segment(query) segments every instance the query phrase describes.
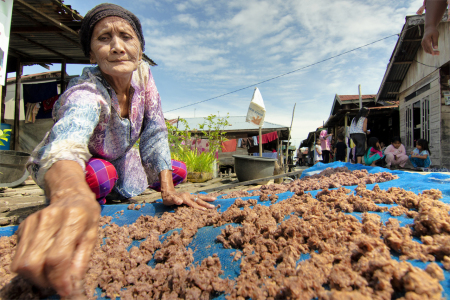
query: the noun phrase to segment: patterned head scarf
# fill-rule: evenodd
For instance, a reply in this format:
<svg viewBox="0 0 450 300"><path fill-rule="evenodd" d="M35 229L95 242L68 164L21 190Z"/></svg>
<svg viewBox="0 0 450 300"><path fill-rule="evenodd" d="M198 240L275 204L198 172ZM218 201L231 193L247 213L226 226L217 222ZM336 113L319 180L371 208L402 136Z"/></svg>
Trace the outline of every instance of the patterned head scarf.
<svg viewBox="0 0 450 300"><path fill-rule="evenodd" d="M89 58L91 47L91 39L94 27L101 20L107 17L114 16L119 17L127 21L131 26L135 32L140 42L141 48L143 52L144 50L145 42L140 21L134 14L118 5L108 3L104 3L98 5L89 11L83 19L81 27L79 34L80 40L85 56Z"/></svg>

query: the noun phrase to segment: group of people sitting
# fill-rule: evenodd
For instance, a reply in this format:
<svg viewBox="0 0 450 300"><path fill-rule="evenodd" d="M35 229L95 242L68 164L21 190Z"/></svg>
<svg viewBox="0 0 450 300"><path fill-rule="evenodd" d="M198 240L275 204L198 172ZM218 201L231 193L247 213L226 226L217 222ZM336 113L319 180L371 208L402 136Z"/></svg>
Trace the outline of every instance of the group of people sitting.
<svg viewBox="0 0 450 300"><path fill-rule="evenodd" d="M427 140L423 139L416 140L416 147L408 156L404 146L401 141L400 137L397 136L392 139L391 145L383 149L377 137L372 137L368 139L368 148L364 156L364 161L366 165L377 166L381 166L391 168L397 167L404 168L409 159L415 169L427 168L431 165L430 152Z"/></svg>
<svg viewBox="0 0 450 300"><path fill-rule="evenodd" d="M423 139L416 140L416 147L408 156L400 137L396 136L392 140L390 145L386 147L380 142L378 138L374 137L368 138L367 147L363 156L364 162L365 165L386 167L389 168L395 168L397 167L404 168L409 159L415 169L427 168L431 165L430 152L427 140ZM345 142L344 143L345 138L343 134L338 134L338 142L333 145L333 156L335 161L345 161L347 146ZM321 162L325 163L323 155L330 155L322 149L322 138L317 138L314 153L314 164Z"/></svg>

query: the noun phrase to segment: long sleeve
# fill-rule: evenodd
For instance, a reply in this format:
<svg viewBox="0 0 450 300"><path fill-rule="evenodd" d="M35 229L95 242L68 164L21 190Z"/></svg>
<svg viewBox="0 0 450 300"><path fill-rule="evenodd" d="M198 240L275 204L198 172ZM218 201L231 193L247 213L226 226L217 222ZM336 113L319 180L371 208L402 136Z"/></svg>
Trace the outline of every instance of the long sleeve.
<svg viewBox="0 0 450 300"><path fill-rule="evenodd" d="M406 150L403 144L399 147L400 153L399 155L406 155Z"/></svg>
<svg viewBox="0 0 450 300"><path fill-rule="evenodd" d="M148 177L155 173L158 174L162 171L167 169L172 170L170 151L168 141L168 133L161 107L160 97L150 70L149 71L149 77L146 92L147 101L144 115L143 130L141 134L139 147L143 166Z"/></svg>
<svg viewBox="0 0 450 300"><path fill-rule="evenodd" d="M36 182L40 187L44 186L44 176L47 170L56 162L62 160L69 160L76 161L84 170L86 161L91 157L88 147L89 140L94 130L98 123L101 110L100 101L104 101L93 84L85 83L70 88L63 94L55 105L53 113L53 117L56 122L45 138L32 154L27 166L31 166L33 170L32 174ZM34 162L40 159L39 165Z"/></svg>
<svg viewBox="0 0 450 300"><path fill-rule="evenodd" d="M397 149L395 149L395 147L391 145L390 145L385 149L384 153L385 155L389 154L393 154L396 155L397 151ZM403 146L404 145L400 146L403 147Z"/></svg>

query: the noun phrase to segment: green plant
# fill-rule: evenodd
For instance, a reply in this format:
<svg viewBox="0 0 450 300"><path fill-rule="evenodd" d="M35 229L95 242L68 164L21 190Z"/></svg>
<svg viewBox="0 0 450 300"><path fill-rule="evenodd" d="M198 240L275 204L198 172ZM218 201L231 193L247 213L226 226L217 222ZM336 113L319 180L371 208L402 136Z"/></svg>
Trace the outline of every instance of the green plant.
<svg viewBox="0 0 450 300"><path fill-rule="evenodd" d="M6 133L9 132L11 132L11 129L5 129L4 131L0 130L0 142L0 146L4 146L4 144L1 140L3 140L7 142L8 141L8 137L11 135Z"/></svg>
<svg viewBox="0 0 450 300"><path fill-rule="evenodd" d="M222 142L227 141L226 137L226 133L225 128L231 125L228 121L229 114L225 117L220 117L212 114L205 118L205 122L199 125L199 128L204 137L206 137L209 141L209 146L210 152L215 152L221 149Z"/></svg>
<svg viewBox="0 0 450 300"><path fill-rule="evenodd" d="M173 125L168 122L166 124L168 131L168 137L171 154L172 159L183 161L186 164L188 172L212 172L217 151L221 148L221 143L227 140L225 137L226 132L223 130L229 125L228 116L221 118L215 115L206 116L204 123L199 125L199 130L195 129L191 130L188 123L185 119L179 118L177 122L182 124L185 129L181 130L177 126ZM200 137L208 139L209 144L208 151L200 153L196 148L192 149L192 138L198 139Z"/></svg>

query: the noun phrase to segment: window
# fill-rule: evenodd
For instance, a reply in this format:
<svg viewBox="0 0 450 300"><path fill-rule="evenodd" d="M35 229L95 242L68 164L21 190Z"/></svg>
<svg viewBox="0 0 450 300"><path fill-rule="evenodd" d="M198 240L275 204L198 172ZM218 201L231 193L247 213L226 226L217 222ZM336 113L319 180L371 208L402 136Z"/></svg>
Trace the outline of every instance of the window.
<svg viewBox="0 0 450 300"><path fill-rule="evenodd" d="M430 109L429 98L428 96L418 101L416 101L406 106L405 114L406 130L406 147L415 147L415 142L419 139L425 139L430 143L430 132L429 117Z"/></svg>

